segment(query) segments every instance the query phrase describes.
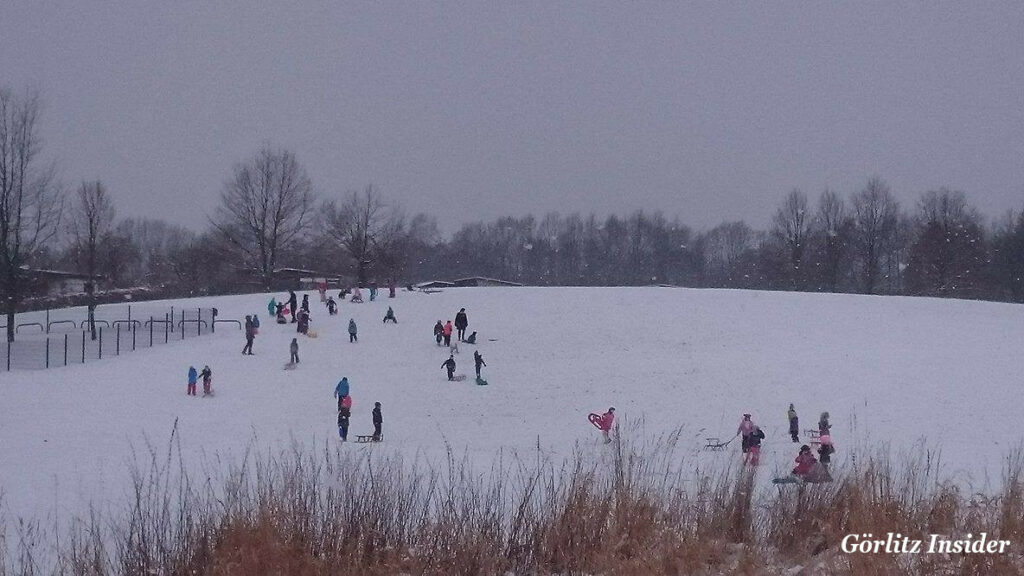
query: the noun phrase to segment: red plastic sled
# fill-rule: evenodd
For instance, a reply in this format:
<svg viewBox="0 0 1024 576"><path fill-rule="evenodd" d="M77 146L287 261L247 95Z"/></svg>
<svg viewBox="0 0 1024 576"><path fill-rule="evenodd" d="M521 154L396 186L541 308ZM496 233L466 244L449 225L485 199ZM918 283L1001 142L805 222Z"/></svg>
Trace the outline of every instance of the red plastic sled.
<svg viewBox="0 0 1024 576"><path fill-rule="evenodd" d="M601 415L594 413L588 414L588 419L594 426L600 430L602 430L601 425L600 427Z"/></svg>

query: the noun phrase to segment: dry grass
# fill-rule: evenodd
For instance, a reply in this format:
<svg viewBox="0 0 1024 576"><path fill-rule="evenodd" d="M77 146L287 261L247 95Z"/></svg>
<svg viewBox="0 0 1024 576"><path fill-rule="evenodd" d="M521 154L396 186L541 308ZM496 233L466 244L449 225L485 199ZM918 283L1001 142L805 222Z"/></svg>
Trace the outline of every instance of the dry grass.
<svg viewBox="0 0 1024 576"><path fill-rule="evenodd" d="M834 483L755 490L755 471L737 469L695 473L682 465L677 433L632 443L623 435L597 457L578 451L565 461L553 462L538 454L501 456L484 472L451 454L441 467L422 460L407 462L397 456L375 457L331 444L319 449L294 447L278 454L246 454L239 463L217 462L209 479L193 485L173 441L165 452L149 448L147 458L133 467L133 497L122 514L105 516L93 510L57 537L37 524L16 522L12 534L0 535L0 574L168 574L279 575L492 574L775 574L802 565L804 574L1021 574L1021 539L1024 535L1024 458L1019 450L1009 456L999 497L962 494L956 486L943 481L934 454L895 463L886 456L868 457L849 470L836 470ZM933 533L957 535L982 532L1014 542L1011 555L845 555L837 549L844 534L897 532L917 538Z"/></svg>

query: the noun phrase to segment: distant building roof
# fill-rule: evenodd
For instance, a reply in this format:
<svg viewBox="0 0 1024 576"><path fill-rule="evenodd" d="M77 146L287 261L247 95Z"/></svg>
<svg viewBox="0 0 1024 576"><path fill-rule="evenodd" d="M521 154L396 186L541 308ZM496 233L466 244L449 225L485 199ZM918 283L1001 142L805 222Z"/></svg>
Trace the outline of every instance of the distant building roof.
<svg viewBox="0 0 1024 576"><path fill-rule="evenodd" d="M38 269L29 269L26 270L33 276L41 279L56 280L60 279L71 280L98 280L104 278L100 275L92 275L74 272L54 270Z"/></svg>
<svg viewBox="0 0 1024 576"><path fill-rule="evenodd" d="M458 279L454 281L454 286L459 287L490 286L522 286L522 284L514 282L491 278L483 277L468 277L466 278Z"/></svg>
<svg viewBox="0 0 1024 576"><path fill-rule="evenodd" d="M442 288L448 288L456 286L453 282L434 280L432 281L428 281L417 283L412 286L417 289Z"/></svg>

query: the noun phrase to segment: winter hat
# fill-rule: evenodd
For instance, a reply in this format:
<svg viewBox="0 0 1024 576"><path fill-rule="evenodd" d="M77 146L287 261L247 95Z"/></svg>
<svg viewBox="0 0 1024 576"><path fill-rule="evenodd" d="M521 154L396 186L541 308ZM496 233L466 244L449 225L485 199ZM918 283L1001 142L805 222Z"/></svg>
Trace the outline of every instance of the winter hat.
<svg viewBox="0 0 1024 576"><path fill-rule="evenodd" d="M381 403L379 402L375 402L375 407L381 407Z"/></svg>
<svg viewBox="0 0 1024 576"><path fill-rule="evenodd" d="M610 412L614 412L615 411L614 407L610 407L608 411Z"/></svg>
<svg viewBox="0 0 1024 576"><path fill-rule="evenodd" d="M801 453L810 451L810 447L807 445L802 445L800 449L800 451Z"/></svg>

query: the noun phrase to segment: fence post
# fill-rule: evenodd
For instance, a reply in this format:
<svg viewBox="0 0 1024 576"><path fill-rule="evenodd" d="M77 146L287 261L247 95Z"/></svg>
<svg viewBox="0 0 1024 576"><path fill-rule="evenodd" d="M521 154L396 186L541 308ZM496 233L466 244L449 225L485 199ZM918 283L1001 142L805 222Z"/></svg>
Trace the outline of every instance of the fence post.
<svg viewBox="0 0 1024 576"><path fill-rule="evenodd" d="M50 312L48 308L47 307L45 316L46 322L46 326L45 333L49 335L50 329Z"/></svg>
<svg viewBox="0 0 1024 576"><path fill-rule="evenodd" d="M133 324L130 323L129 326L132 326L131 330L132 336L132 351L136 351L136 330L134 330Z"/></svg>
<svg viewBox="0 0 1024 576"><path fill-rule="evenodd" d="M119 357L120 339L120 324L116 324L116 348L115 355Z"/></svg>
<svg viewBox="0 0 1024 576"><path fill-rule="evenodd" d="M201 314L201 307L197 309L197 336L201 336L201 325L202 321Z"/></svg>
<svg viewBox="0 0 1024 576"><path fill-rule="evenodd" d="M167 315L165 312L165 320L164 324L165 328L165 345L169 340L169 330L173 332L173 311L170 322L167 319ZM167 326L171 323L171 327Z"/></svg>
<svg viewBox="0 0 1024 576"><path fill-rule="evenodd" d="M68 366L68 348L69 334L65 333L64 340L64 366Z"/></svg>
<svg viewBox="0 0 1024 576"><path fill-rule="evenodd" d="M216 315L213 311L213 309L211 309L211 315L210 330L211 334L215 334L215 329Z"/></svg>
<svg viewBox="0 0 1024 576"><path fill-rule="evenodd" d="M46 337L45 354L45 368L49 368L50 362L50 347L49 343L50 341L48 336Z"/></svg>
<svg viewBox="0 0 1024 576"><path fill-rule="evenodd" d="M7 343L6 367L8 372L10 371L11 361L11 343L8 338Z"/></svg>
<svg viewBox="0 0 1024 576"><path fill-rule="evenodd" d="M170 316L171 323L170 332L174 333L173 332L173 328L174 312L173 306L171 307Z"/></svg>
<svg viewBox="0 0 1024 576"><path fill-rule="evenodd" d="M82 363L84 364L85 360L86 342L86 333L83 329L82 336L82 342L81 353Z"/></svg>
<svg viewBox="0 0 1024 576"><path fill-rule="evenodd" d="M182 339L186 338L185 337L185 325L184 327L185 319L185 311L183 308L181 311L181 320L180 331ZM173 322L173 317L172 320Z"/></svg>
<svg viewBox="0 0 1024 576"><path fill-rule="evenodd" d="M153 316L150 317L149 343L149 347L152 348L153 344Z"/></svg>
<svg viewBox="0 0 1024 576"><path fill-rule="evenodd" d="M99 336L98 355L98 359L102 359L103 341L103 334L102 325L99 329Z"/></svg>
<svg viewBox="0 0 1024 576"><path fill-rule="evenodd" d="M133 325L131 321L131 304L129 304L128 307L128 322L129 328L134 334L134 330ZM133 349L134 351L134 347L133 345Z"/></svg>

